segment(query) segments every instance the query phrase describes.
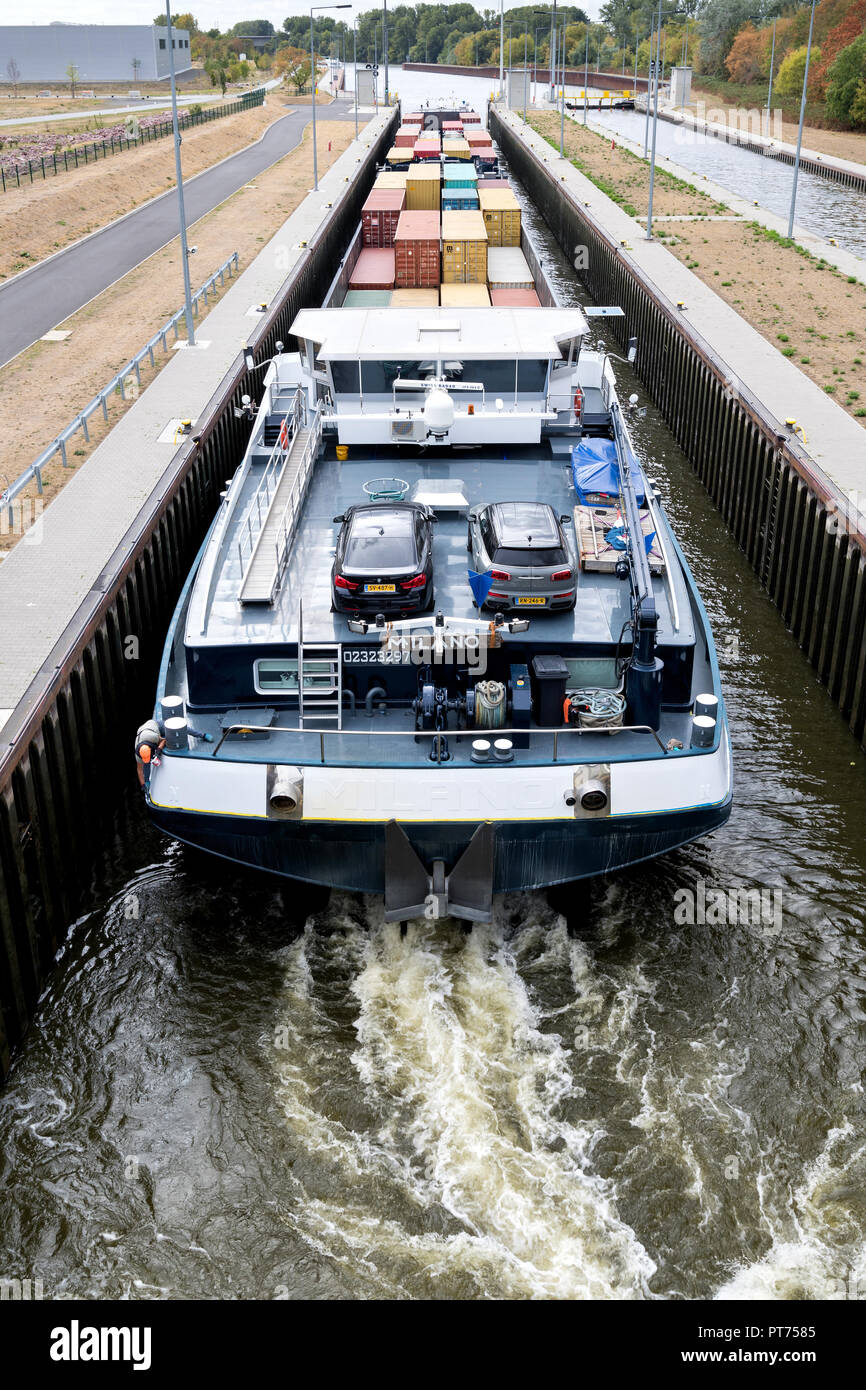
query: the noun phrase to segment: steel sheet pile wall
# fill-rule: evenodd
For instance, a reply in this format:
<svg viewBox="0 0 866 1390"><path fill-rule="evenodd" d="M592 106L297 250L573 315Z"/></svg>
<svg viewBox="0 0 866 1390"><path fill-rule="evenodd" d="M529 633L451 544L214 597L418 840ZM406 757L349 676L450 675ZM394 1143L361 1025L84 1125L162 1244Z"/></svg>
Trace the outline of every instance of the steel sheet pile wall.
<svg viewBox="0 0 866 1390"><path fill-rule="evenodd" d="M825 475L817 471L798 441L762 405L743 383L730 378L723 362L622 251L587 209L573 199L556 177L491 109L488 123L514 173L522 181L571 261L580 246L587 249L586 285L596 302L622 306L626 319L605 324L623 343L631 334L638 338L637 372L782 615L861 745L866 746L866 535L861 517Z"/></svg>
<svg viewBox="0 0 866 1390"><path fill-rule="evenodd" d="M110 865L110 851L132 770L132 739L136 727L148 713L165 631L181 588L216 511L221 490L243 455L250 423L233 415L244 391L253 394L262 376L249 377L240 354L199 417L199 433L178 453L7 724L0 759L0 1079L8 1072L12 1050L24 1033L52 965L53 959L95 876ZM370 150L249 340L259 361L272 354L278 339L291 348L290 326L299 309L322 300L360 218L361 207L398 122L397 109L387 129Z"/></svg>

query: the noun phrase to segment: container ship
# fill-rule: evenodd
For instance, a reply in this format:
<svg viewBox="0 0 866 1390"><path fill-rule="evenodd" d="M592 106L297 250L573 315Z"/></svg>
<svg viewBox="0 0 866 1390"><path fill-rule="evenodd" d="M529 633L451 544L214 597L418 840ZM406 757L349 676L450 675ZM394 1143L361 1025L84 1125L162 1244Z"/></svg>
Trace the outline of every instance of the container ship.
<svg viewBox="0 0 866 1390"><path fill-rule="evenodd" d="M429 114L407 115L364 206L362 218L322 306L303 309L292 324L292 342L267 364L248 445L181 595L165 645L154 712L166 739L144 783L150 812L162 831L204 851L310 884L381 895L388 920L451 915L472 922L490 918L494 894L574 883L667 852L719 827L731 812L732 778L729 736L712 633L696 586L653 481L645 473L628 432L630 402L619 401L612 355L587 340L593 308L562 307L548 282L489 134L475 113Z"/></svg>

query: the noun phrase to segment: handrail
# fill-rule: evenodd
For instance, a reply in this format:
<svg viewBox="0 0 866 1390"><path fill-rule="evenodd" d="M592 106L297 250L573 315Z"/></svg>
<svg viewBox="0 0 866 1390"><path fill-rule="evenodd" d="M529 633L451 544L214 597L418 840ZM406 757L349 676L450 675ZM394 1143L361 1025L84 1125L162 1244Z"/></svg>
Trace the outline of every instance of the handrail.
<svg viewBox="0 0 866 1390"><path fill-rule="evenodd" d="M456 741L468 738L472 739L492 735L496 737L538 735L552 735L554 740L553 761L558 761L558 736L565 734L583 735L605 733L611 735L633 732L650 733L665 756L671 751L662 741L656 730L647 725L603 725L592 727L566 726L546 728L511 728L451 730L378 730L374 732L369 730L312 731L293 727L268 725L260 726L246 723L234 724L224 730L211 755L216 757L227 737L234 733L285 733L298 734L319 733L321 740L321 760L324 764L324 738L338 732L340 737L381 738L422 738L439 739L451 737ZM441 743L437 749L441 754Z"/></svg>
<svg viewBox="0 0 866 1390"><path fill-rule="evenodd" d="M306 403L302 387L298 386L290 407L281 420L279 434L252 498L241 529L242 533L238 542L238 558L243 573L251 561L285 464L295 440L301 419L306 416ZM281 437L284 425L286 429L286 438L284 444ZM249 549L249 561L244 557L247 544ZM256 525L252 526L254 512Z"/></svg>
<svg viewBox="0 0 866 1390"><path fill-rule="evenodd" d="M276 581L280 581L296 526L300 508L306 489L313 462L318 453L322 431L322 421L321 404L317 403L310 426L310 431L287 501L280 518L275 539L275 559Z"/></svg>
<svg viewBox="0 0 866 1390"><path fill-rule="evenodd" d="M80 428L86 442L90 442L88 419L101 407L104 419L108 421L108 398L118 389L122 400L126 400L125 388L129 375L134 371L137 385L141 384L140 365L148 356L151 366L155 366L154 349L161 343L164 352L168 352L167 334L173 329L175 342L179 337L179 326L186 313L184 308L178 310L97 394L56 437L34 462L0 493L0 506L9 506L9 526L14 526L15 517L11 505L17 495L36 479L39 496L43 493L42 470L59 451L63 466L68 467L66 443ZM197 312L199 298L208 303L208 292L215 289L217 279L224 285L226 272L230 279L239 267L239 253L235 252L192 296L193 309Z"/></svg>

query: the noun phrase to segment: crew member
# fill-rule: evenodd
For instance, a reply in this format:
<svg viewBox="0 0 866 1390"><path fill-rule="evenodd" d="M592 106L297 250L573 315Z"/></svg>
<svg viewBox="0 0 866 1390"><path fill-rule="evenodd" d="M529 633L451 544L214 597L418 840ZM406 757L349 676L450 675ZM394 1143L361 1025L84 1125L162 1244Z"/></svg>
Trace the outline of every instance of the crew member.
<svg viewBox="0 0 866 1390"><path fill-rule="evenodd" d="M165 745L165 729L163 723L157 719L153 718L144 723L138 730L135 737L135 753L137 773L140 786L144 786L149 779L152 765L156 755Z"/></svg>

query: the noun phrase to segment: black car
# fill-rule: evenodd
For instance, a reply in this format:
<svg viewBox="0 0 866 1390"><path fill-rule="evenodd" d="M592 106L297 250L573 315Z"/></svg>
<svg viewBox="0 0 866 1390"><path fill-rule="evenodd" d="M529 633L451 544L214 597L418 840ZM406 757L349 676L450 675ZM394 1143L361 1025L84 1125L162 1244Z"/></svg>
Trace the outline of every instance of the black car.
<svg viewBox="0 0 866 1390"><path fill-rule="evenodd" d="M401 502L384 502L354 506L333 520L341 523L332 572L332 607L336 612L401 615L426 611L433 603L432 529L435 518L427 506Z"/></svg>

